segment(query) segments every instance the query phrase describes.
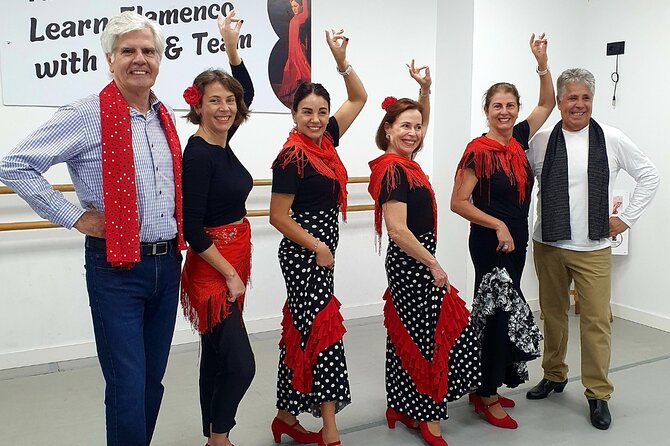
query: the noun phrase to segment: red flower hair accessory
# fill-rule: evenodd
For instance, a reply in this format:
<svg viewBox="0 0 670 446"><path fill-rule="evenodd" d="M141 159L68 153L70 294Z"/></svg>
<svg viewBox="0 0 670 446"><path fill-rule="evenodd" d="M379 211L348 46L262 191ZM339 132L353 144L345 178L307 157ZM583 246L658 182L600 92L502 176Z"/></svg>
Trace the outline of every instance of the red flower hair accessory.
<svg viewBox="0 0 670 446"><path fill-rule="evenodd" d="M195 106L199 104L202 98L202 94L198 88L193 84L184 90L184 94L183 92L183 97L187 104L192 105L190 106Z"/></svg>
<svg viewBox="0 0 670 446"><path fill-rule="evenodd" d="M397 102L398 99L392 96L387 96L383 101L381 105L381 108L386 111L388 108L390 106L396 102Z"/></svg>

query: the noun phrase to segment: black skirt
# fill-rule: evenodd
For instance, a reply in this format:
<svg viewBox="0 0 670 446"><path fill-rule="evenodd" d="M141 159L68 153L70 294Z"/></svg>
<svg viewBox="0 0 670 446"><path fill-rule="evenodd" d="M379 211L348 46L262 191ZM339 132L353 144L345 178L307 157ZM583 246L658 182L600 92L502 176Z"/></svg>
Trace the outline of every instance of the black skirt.
<svg viewBox="0 0 670 446"><path fill-rule="evenodd" d="M504 384L512 388L528 380L527 362L540 356L540 342L542 337L520 287L521 278L525 263L528 240L528 228L525 221L516 223L506 222L515 243L515 250L510 253L497 252L498 239L495 230L472 224L469 241L470 254L475 268L475 292L471 317L471 325L477 337L482 356L482 387L478 393L488 396Z"/></svg>
<svg viewBox="0 0 670 446"><path fill-rule="evenodd" d="M278 255L287 290L287 299L284 311L282 338L280 342L280 353L277 389L277 408L297 415L306 411L317 417L321 416L321 402L336 402L336 413L351 402L349 381L342 337L345 331L339 309L340 304L333 294L334 284L334 269L317 266L315 253L284 237L280 243ZM334 255L339 239L338 210L334 208L326 211L306 211L293 213L292 218L308 232L327 245Z"/></svg>
<svg viewBox="0 0 670 446"><path fill-rule="evenodd" d="M434 421L448 418L447 403L457 399L478 387L480 383L479 355L475 346L475 339L468 325L468 311L452 286L452 293L447 293L445 289L436 287L429 269L400 249L394 242L390 240L386 258L386 270L389 286L385 298L385 325L387 329L386 380L387 406L420 421ZM435 253L436 242L434 232L429 232L417 238L428 251Z"/></svg>

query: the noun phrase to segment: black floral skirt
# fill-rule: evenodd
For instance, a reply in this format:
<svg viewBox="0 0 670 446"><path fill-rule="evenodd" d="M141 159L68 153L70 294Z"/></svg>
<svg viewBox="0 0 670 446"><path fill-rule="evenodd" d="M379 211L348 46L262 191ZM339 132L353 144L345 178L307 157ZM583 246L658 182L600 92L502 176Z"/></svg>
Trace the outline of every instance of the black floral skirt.
<svg viewBox="0 0 670 446"><path fill-rule="evenodd" d="M540 356L540 343L542 336L520 288L521 277L525 263L528 236L527 226L522 226L516 231L511 223L509 227L515 242L515 251L507 254L496 251L498 241L494 230L473 226L470 235L470 251L476 274L476 288L471 316L471 326L476 336L482 355L483 387L479 393L493 394L497 388L504 384L512 388L528 380L527 362Z"/></svg>

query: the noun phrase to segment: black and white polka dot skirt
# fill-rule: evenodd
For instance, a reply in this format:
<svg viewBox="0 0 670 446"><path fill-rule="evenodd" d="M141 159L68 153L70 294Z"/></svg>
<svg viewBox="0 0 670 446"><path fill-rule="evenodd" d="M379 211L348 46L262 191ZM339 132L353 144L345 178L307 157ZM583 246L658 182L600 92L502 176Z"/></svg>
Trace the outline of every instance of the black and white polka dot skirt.
<svg viewBox="0 0 670 446"><path fill-rule="evenodd" d="M287 291L287 301L285 306L278 372L277 395L277 408L297 415L306 411L317 417L321 416L320 403L335 401L337 412L351 402L350 389L342 336L345 332L339 308L339 303L333 294L334 286L334 270L316 265L316 254L284 237L279 246L278 256ZM305 211L293 213L292 218L308 232L327 245L334 255L339 240L338 209L320 211Z"/></svg>
<svg viewBox="0 0 670 446"><path fill-rule="evenodd" d="M434 285L432 275L427 267L405 253L394 242L390 240L385 263L389 286L385 311L385 325L387 329L386 376L387 406L420 421L434 421L448 418L447 404L476 389L481 383L481 366L477 343L468 323L468 312L463 301L457 296L455 289L450 293ZM431 254L435 254L436 242L433 231L417 238ZM449 346L438 334L444 332L444 325L451 325L452 341ZM439 376L446 377L446 385L429 387L434 391L426 392L426 383L439 381ZM444 389L436 395L435 388ZM440 356L444 359L441 363L436 359ZM411 352L413 348L416 352L413 359ZM425 365L422 373L420 365ZM448 348L448 358L445 354Z"/></svg>

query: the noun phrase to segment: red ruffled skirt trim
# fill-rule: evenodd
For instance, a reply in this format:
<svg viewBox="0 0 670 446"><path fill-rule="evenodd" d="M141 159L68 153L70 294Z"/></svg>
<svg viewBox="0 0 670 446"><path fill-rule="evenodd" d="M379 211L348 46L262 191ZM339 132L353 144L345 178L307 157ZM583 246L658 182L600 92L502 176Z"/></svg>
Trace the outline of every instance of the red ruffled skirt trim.
<svg viewBox="0 0 670 446"><path fill-rule="evenodd" d="M227 285L224 277L197 253L189 247L181 277L181 293L180 298L185 317L191 322L194 328L201 334L210 330L229 315L231 302L227 301ZM225 225L212 228L205 228L205 231L221 254L234 268L243 282L247 285L250 279L251 261L251 229L248 220L244 219L243 223ZM245 295L235 301L242 312Z"/></svg>
<svg viewBox="0 0 670 446"><path fill-rule="evenodd" d="M403 324L393 305L389 288L385 292L384 323L389 337L401 362L403 368L409 375L416 386L418 392L429 396L436 402L441 402L447 393L448 385L448 369L449 353L454 343L468 322L470 312L465 308L465 302L459 297L457 289L451 285L451 291L444 294L434 336L435 341L432 361L428 361L422 354L419 348L413 340Z"/></svg>
<svg viewBox="0 0 670 446"><path fill-rule="evenodd" d="M301 347L301 332L294 326L292 316L288 308L288 303L284 305L282 325L282 335L279 345L285 347L284 362L293 373L293 377L291 383L296 391L307 394L311 392L313 383L313 368L317 361L319 353L343 338L346 330L343 324L343 318L339 310L341 305L334 295L329 302L316 316L313 322L310 334L304 350Z"/></svg>

